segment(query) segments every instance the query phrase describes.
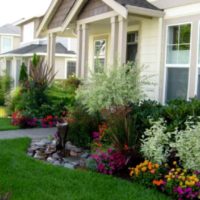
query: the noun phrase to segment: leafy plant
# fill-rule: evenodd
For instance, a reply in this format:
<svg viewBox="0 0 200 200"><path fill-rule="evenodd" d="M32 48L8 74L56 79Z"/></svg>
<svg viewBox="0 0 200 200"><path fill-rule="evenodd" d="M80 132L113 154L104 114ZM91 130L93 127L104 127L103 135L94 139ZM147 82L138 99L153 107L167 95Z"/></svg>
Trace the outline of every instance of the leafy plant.
<svg viewBox="0 0 200 200"><path fill-rule="evenodd" d="M155 162L161 164L165 162L167 162L171 152L171 143L173 142L172 137L173 139L173 133L167 132L166 134L166 127L164 122L161 118L159 121L153 123L153 125L150 129L146 130L143 136L142 140L141 151L146 159L148 159L153 162Z"/></svg>
<svg viewBox="0 0 200 200"><path fill-rule="evenodd" d="M197 123L197 125L193 126L192 127L190 123L186 123L186 127L188 127L184 130L180 131L176 134L176 138L175 143L171 146L176 149L176 155L180 160L184 168L188 169L199 170L200 168L200 139L199 141L200 135L200 123Z"/></svg>
<svg viewBox="0 0 200 200"><path fill-rule="evenodd" d="M26 67L25 63L22 63L19 77L19 80L21 84L26 83L24 82L28 81L27 66Z"/></svg>
<svg viewBox="0 0 200 200"><path fill-rule="evenodd" d="M142 89L143 85L149 83L149 82L146 76L142 75L141 71L141 67L134 65L127 65L123 66L114 68L108 72L98 72L92 74L88 81L81 85L77 91L77 99L81 101L81 102L90 113L98 111L102 111L103 109L112 110L118 107L122 106L126 106L130 104L130 103L134 103L142 99L144 96Z"/></svg>
<svg viewBox="0 0 200 200"><path fill-rule="evenodd" d="M9 76L5 74L6 75L0 76L0 105L4 105L5 104L6 94L9 93L9 92L11 88L12 80Z"/></svg>

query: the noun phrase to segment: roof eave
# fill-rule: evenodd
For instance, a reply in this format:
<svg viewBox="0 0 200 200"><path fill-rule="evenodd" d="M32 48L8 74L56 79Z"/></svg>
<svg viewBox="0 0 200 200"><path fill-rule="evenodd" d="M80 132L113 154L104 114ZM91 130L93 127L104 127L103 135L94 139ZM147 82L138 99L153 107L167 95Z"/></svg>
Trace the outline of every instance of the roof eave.
<svg viewBox="0 0 200 200"><path fill-rule="evenodd" d="M165 12L161 10L157 10L146 8L139 7L130 5L126 5L126 7L129 13L143 15L143 16L156 17L161 18L159 17L164 17L165 13Z"/></svg>

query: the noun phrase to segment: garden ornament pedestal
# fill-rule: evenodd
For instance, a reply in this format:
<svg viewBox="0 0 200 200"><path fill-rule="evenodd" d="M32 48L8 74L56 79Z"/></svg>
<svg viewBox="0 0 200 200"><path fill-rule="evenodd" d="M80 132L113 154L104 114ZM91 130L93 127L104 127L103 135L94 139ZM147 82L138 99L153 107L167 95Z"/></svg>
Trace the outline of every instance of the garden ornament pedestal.
<svg viewBox="0 0 200 200"><path fill-rule="evenodd" d="M61 150L64 155L65 153L65 145L67 141L67 139L69 127L67 122L63 123L59 123L55 126L57 126L57 133L58 139L57 150Z"/></svg>

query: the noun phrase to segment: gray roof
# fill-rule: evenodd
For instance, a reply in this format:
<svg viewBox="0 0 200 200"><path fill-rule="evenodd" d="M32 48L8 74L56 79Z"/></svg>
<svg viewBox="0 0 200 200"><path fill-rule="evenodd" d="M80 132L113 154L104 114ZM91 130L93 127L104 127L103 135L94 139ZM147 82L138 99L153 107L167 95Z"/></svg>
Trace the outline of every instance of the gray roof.
<svg viewBox="0 0 200 200"><path fill-rule="evenodd" d="M200 2L200 0L156 0L153 2L151 3L158 7L164 9L176 7L181 6L187 5L191 4L198 3Z"/></svg>
<svg viewBox="0 0 200 200"><path fill-rule="evenodd" d="M140 7L154 10L162 10L160 9L147 1L148 0L114 0L124 6L129 5Z"/></svg>
<svg viewBox="0 0 200 200"><path fill-rule="evenodd" d="M20 54L18 55L26 54L43 53L47 53L47 45L45 44L32 44L25 46L3 54L1 55L14 54ZM72 51L68 51L67 48L64 47L61 43L57 43L56 46L56 53L59 54L74 54L76 53Z"/></svg>
<svg viewBox="0 0 200 200"><path fill-rule="evenodd" d="M0 27L0 34L14 34L17 35L15 34L20 35L21 33L20 28L11 24L7 24Z"/></svg>

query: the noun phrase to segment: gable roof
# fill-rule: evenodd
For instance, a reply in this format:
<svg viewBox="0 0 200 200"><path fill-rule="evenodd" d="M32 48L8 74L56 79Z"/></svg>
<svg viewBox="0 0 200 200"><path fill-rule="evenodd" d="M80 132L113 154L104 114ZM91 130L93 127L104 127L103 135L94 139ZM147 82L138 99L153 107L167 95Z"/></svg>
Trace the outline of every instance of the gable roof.
<svg viewBox="0 0 200 200"><path fill-rule="evenodd" d="M32 54L37 53L37 54L42 53L47 53L47 44L31 44L26 46L7 52L3 54L1 54L1 56L10 55L14 54L15 55ZM75 55L75 52L71 51L68 51L67 48L66 48L60 43L56 43L56 54L70 54Z"/></svg>
<svg viewBox="0 0 200 200"><path fill-rule="evenodd" d="M125 6L129 5L138 7L150 9L155 10L161 10L161 9L155 6L146 0L114 0L116 1L122 5Z"/></svg>
<svg viewBox="0 0 200 200"><path fill-rule="evenodd" d="M175 7L183 6L191 4L198 3L200 2L199 0L152 0L151 3L156 6L157 6L162 9L174 8Z"/></svg>
<svg viewBox="0 0 200 200"><path fill-rule="evenodd" d="M6 24L0 27L0 34L4 34L15 35L19 35L19 37L21 33L20 28L11 24Z"/></svg>
<svg viewBox="0 0 200 200"><path fill-rule="evenodd" d="M68 26L71 21L83 7L87 2L87 0L57 0L52 0L52 3L41 23L39 27L36 35L39 36L45 26L51 30L51 28L55 29L57 31L62 31ZM115 11L125 18L127 18L129 10L128 6L133 6L135 10L135 8L144 8L143 13L146 10L162 11L158 8L146 0L102 0L102 3L103 2L109 6ZM49 23L53 21L53 17L57 15L59 15L59 16L62 20L57 23L55 21L53 26L49 26ZM67 5L66 9L62 8L62 5ZM65 4L67 2L71 1L69 5ZM60 8L63 12L59 12ZM65 11L65 10L67 11L63 13L64 10ZM62 17L65 16L65 19ZM60 16L61 14L64 16Z"/></svg>

